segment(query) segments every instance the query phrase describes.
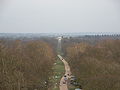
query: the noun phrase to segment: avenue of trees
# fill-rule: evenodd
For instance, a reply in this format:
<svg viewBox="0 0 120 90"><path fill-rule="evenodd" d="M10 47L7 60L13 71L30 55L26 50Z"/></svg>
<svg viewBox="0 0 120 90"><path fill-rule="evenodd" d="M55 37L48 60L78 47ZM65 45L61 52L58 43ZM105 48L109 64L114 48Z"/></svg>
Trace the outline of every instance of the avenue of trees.
<svg viewBox="0 0 120 90"><path fill-rule="evenodd" d="M13 40L3 39L5 40L0 40L0 90L35 90L33 89L42 90L48 90L49 86L50 78L52 75L52 69L54 61L54 52L52 48L48 43L38 40L27 40L29 41L21 40Z"/></svg>
<svg viewBox="0 0 120 90"><path fill-rule="evenodd" d="M84 90L119 90L120 88L120 40L101 40L95 44L91 44L86 42L77 43L71 44L73 45L68 45L67 49L66 50L66 56L71 68L73 75L75 75L77 77L77 81L82 85Z"/></svg>

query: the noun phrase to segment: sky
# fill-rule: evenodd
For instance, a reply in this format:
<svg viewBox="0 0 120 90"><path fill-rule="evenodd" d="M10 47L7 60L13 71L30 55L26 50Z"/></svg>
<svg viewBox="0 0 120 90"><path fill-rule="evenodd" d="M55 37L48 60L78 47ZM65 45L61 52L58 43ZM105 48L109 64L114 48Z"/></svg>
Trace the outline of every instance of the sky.
<svg viewBox="0 0 120 90"><path fill-rule="evenodd" d="M59 33L86 32L120 32L120 0L0 0L0 33Z"/></svg>

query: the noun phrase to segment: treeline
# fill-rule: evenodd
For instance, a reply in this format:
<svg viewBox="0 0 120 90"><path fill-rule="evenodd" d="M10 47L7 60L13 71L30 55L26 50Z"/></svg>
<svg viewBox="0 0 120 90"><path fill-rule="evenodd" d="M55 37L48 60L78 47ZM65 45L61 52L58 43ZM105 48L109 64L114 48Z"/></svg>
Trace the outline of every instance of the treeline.
<svg viewBox="0 0 120 90"><path fill-rule="evenodd" d="M50 77L52 76L52 68L54 61L54 52L50 45L48 43L38 40L28 40L30 41L22 40L12 40L4 39L0 41L0 90L35 90L33 89L40 90L48 90L50 81Z"/></svg>
<svg viewBox="0 0 120 90"><path fill-rule="evenodd" d="M83 42L75 44L73 44L66 49L66 56L69 63L71 67L72 73L77 77L77 81L80 82L83 87L84 90L119 90L120 88L120 40L103 40L98 42L94 45L87 43Z"/></svg>
<svg viewBox="0 0 120 90"><path fill-rule="evenodd" d="M72 45L78 43L82 43L83 42L88 43L94 45L101 41L106 40L110 40L108 39L113 40L120 40L120 35L119 34L117 35L87 35L81 36L71 37L73 36L69 37L63 37L64 39L62 41L62 51L64 52L64 56L66 54L66 50L65 49L70 45Z"/></svg>

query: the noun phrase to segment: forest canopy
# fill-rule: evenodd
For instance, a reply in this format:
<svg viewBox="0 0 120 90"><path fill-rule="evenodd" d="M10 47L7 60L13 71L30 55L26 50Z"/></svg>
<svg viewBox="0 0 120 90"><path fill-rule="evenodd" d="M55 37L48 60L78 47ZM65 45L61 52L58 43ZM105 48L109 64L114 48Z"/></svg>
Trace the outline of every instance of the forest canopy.
<svg viewBox="0 0 120 90"><path fill-rule="evenodd" d="M35 88L39 90L46 90L48 89L50 80L49 80L52 74L52 68L54 61L54 52L51 46L46 42L39 40L30 40L26 41L22 40L11 40L5 39L0 41L0 90L27 90L25 89L31 90L35 89Z"/></svg>
<svg viewBox="0 0 120 90"><path fill-rule="evenodd" d="M77 77L78 81L79 82L80 82L85 90L119 90L120 88L120 69L120 40L103 40L98 42L94 45L87 43L83 42L75 44L75 43L72 45L68 45L68 48L66 50L67 54L66 56L69 63L71 67L71 69L74 75Z"/></svg>

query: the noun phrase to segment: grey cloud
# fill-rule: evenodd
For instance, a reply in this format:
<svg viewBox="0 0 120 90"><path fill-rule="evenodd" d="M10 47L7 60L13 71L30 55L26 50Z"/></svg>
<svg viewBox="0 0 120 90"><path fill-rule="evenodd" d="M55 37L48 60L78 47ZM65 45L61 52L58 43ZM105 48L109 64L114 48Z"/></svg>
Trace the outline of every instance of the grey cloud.
<svg viewBox="0 0 120 90"><path fill-rule="evenodd" d="M22 32L24 33L29 32L42 33L47 32L45 33L52 32L119 32L120 28L120 4L119 0L10 0L9 3L7 2L3 4L2 12L0 15L0 32Z"/></svg>

